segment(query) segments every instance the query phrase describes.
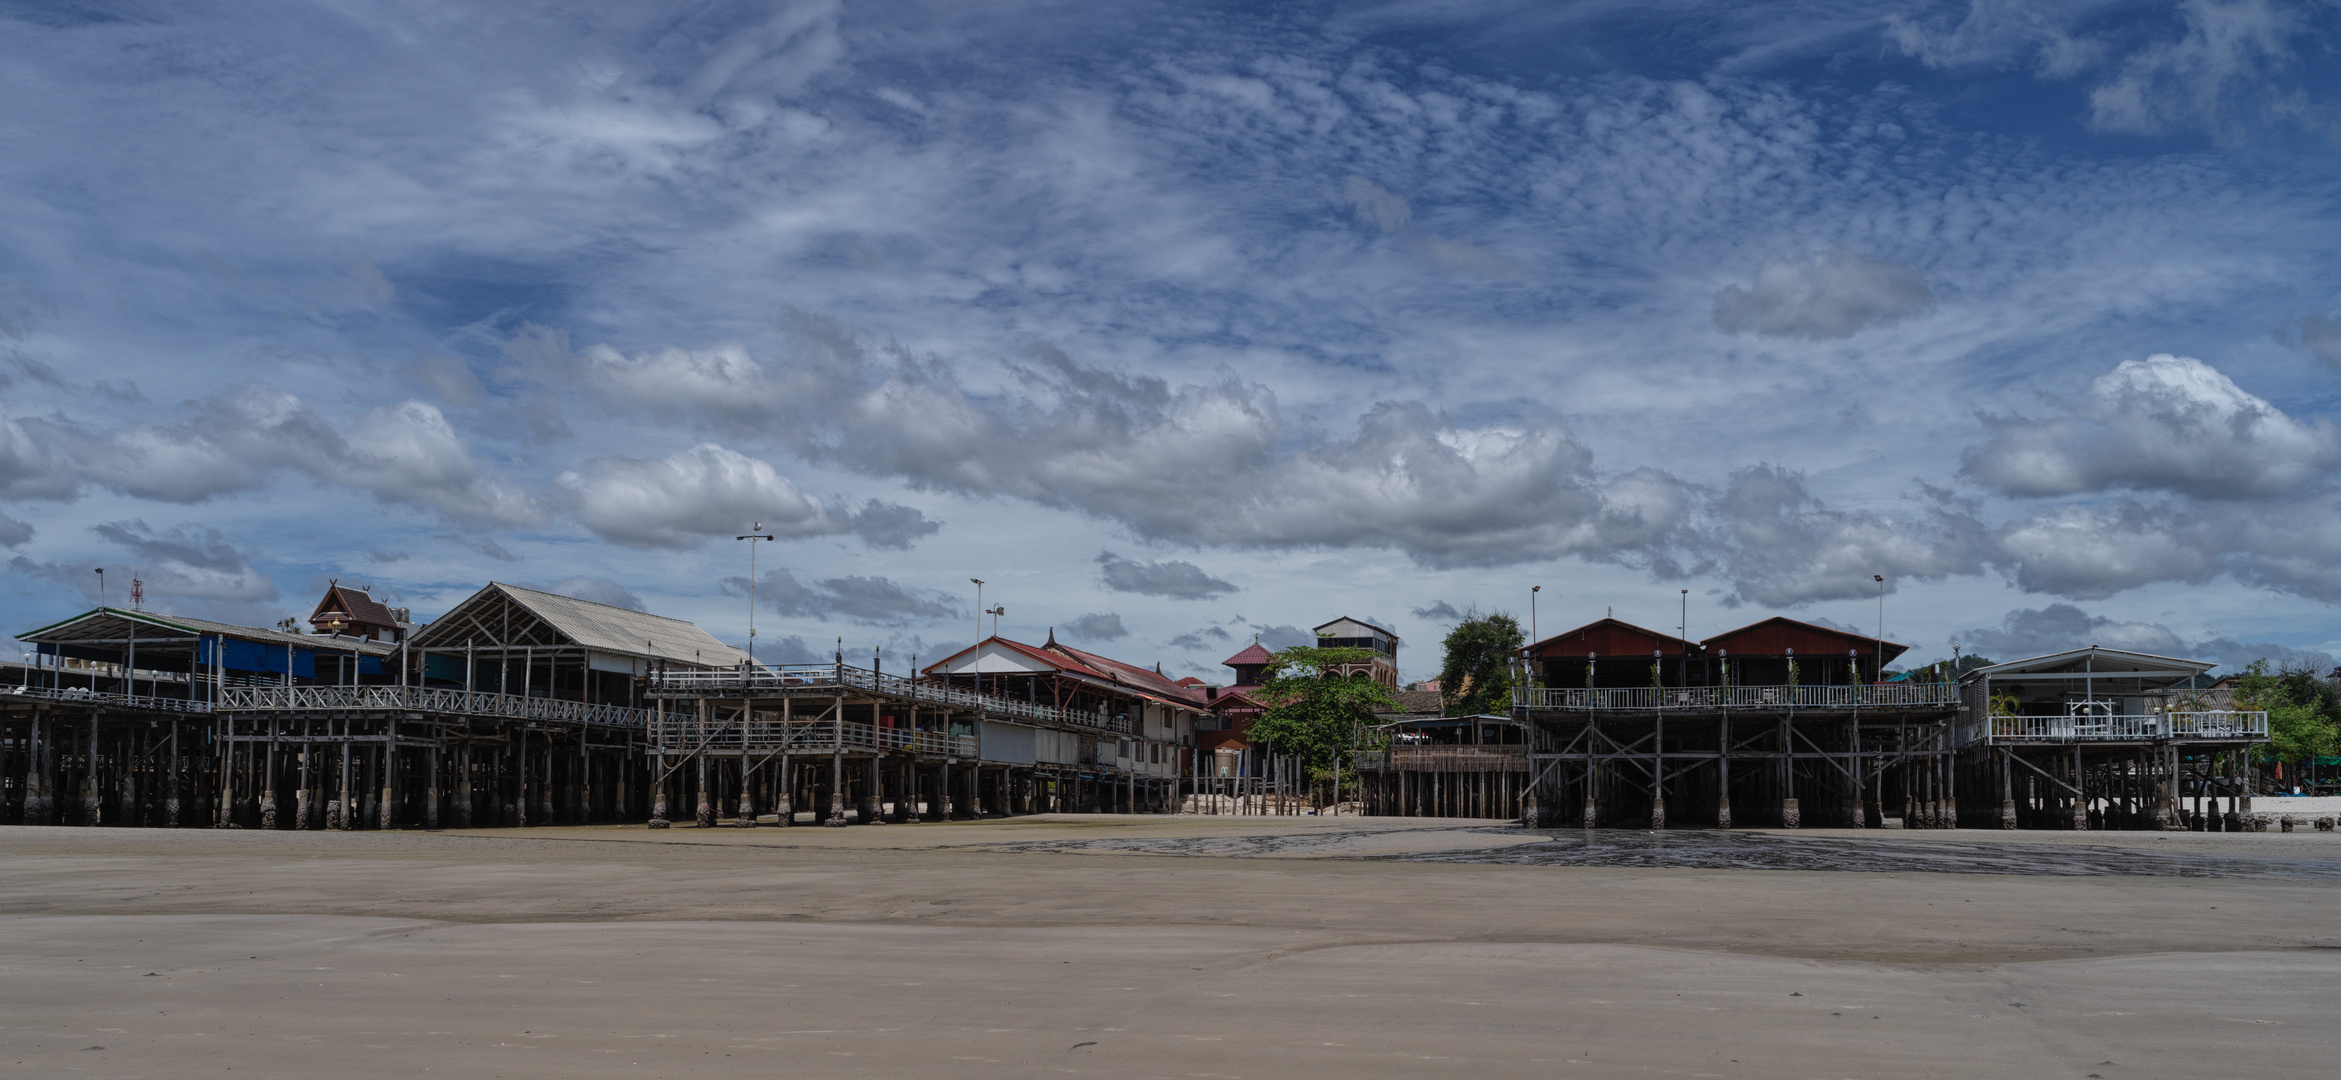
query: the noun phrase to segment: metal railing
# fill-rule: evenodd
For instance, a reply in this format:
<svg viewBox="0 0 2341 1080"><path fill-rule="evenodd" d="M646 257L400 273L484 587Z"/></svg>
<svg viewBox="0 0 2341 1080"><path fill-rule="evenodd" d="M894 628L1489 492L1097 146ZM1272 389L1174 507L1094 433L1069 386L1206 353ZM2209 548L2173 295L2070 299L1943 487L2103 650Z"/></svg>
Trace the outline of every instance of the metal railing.
<svg viewBox="0 0 2341 1080"><path fill-rule="evenodd" d="M208 702L148 695L129 695L70 687L50 688L31 686L0 687L0 697L24 698L75 704L84 704L185 713L210 713L213 707Z"/></svg>
<svg viewBox="0 0 2341 1080"><path fill-rule="evenodd" d="M842 750L897 751L974 759L980 749L975 736L819 720L701 720L695 715L669 713L663 720L653 716L649 728L652 745L670 753L722 752L825 753Z"/></svg>
<svg viewBox="0 0 2341 1080"><path fill-rule="evenodd" d="M1131 734L1129 720L1100 712L1088 712L1000 697L846 665L763 665L753 668L666 672L652 675L649 692L714 697L726 692L740 692L801 690L814 696L824 692L865 691L913 700L918 704L980 712L986 716Z"/></svg>
<svg viewBox="0 0 2341 1080"><path fill-rule="evenodd" d="M1861 685L1716 686L1617 688L1527 688L1514 691L1514 707L1532 710L1633 711L1751 709L1774 710L1817 708L1948 708L1957 704L1958 687L1951 683L1882 683Z"/></svg>
<svg viewBox="0 0 2341 1080"><path fill-rule="evenodd" d="M546 698L434 688L388 686L276 687L227 687L220 690L219 712L412 711L479 717L638 728L646 725L646 710Z"/></svg>
<svg viewBox="0 0 2341 1080"><path fill-rule="evenodd" d="M2105 741L2128 742L2178 739L2257 740L2268 737L2266 712L2209 711L2118 715L2087 713L2074 715L1998 716L1959 725L1957 741L1960 745L2011 743L2071 743Z"/></svg>

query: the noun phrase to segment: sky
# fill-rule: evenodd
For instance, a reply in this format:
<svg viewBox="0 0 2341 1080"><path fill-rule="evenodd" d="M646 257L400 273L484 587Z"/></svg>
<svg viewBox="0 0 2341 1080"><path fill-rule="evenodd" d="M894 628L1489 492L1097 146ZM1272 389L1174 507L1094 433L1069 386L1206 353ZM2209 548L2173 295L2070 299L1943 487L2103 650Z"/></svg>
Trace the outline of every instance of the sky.
<svg viewBox="0 0 2341 1080"><path fill-rule="evenodd" d="M1922 662L1961 651L2005 658L2085 645L2332 667L2341 642L2341 0L1849 2L920 3L0 3L0 608L18 633L80 610L141 578L149 609L262 624L307 612L334 578L430 619L494 579L687 618L740 645L769 660L940 657L994 628L1220 682L1226 655L1350 615L1398 632L1403 678L1434 677L1442 634L1468 612L1508 612L1547 635L1606 615L1699 638L1777 614L1884 635Z"/></svg>

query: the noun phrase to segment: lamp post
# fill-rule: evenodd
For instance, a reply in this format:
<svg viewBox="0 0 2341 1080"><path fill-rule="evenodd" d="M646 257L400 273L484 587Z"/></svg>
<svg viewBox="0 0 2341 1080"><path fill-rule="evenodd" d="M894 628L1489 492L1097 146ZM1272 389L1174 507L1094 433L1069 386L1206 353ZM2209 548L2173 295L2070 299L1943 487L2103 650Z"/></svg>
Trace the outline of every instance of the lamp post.
<svg viewBox="0 0 2341 1080"><path fill-rule="evenodd" d="M105 590L104 569L101 567L94 570L96 575L100 592L100 605L101 609L105 607Z"/></svg>
<svg viewBox="0 0 2341 1080"><path fill-rule="evenodd" d="M1538 642L1537 619L1537 601L1542 585L1536 585L1531 587L1531 626L1530 643L1531 649ZM1532 687L1540 683L1535 677L1536 662L1532 654L1522 658L1529 671L1530 675L1529 681Z"/></svg>
<svg viewBox="0 0 2341 1080"><path fill-rule="evenodd" d="M1883 615L1883 606L1885 595L1885 580L1882 575L1873 574L1873 579L1879 586L1878 630L1874 641L1873 664L1876 679L1883 681L1882 633Z"/></svg>
<svg viewBox="0 0 2341 1080"><path fill-rule="evenodd" d="M982 579L973 578L969 579L977 588L977 608L975 624L975 636L979 642L983 639L982 628L982 618L985 613L982 600L982 591L985 583Z"/></svg>
<svg viewBox="0 0 2341 1080"><path fill-rule="evenodd" d="M1680 670L1681 684L1688 687L1687 605L1688 589L1684 587L1681 591L1681 604L1680 621L1678 625L1678 641L1681 652Z"/></svg>
<svg viewBox="0 0 2341 1080"><path fill-rule="evenodd" d="M753 522L750 534L739 535L735 539L749 541L751 572L748 578L747 600L748 604L748 658L751 669L755 666L753 650L756 636L754 621L754 595L756 575L756 541L776 539L762 531L760 522Z"/></svg>

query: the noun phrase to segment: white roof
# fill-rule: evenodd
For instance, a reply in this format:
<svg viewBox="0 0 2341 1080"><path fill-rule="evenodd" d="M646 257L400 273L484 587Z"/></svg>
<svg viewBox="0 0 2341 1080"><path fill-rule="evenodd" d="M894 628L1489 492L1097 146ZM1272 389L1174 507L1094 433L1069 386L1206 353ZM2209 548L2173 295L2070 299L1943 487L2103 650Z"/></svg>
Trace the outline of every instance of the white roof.
<svg viewBox="0 0 2341 1080"><path fill-rule="evenodd" d="M499 591L578 646L608 654L718 667L732 666L746 662L746 653L721 642L694 623L508 584L493 582L449 612L450 616L492 591ZM451 622L444 617L415 635L418 647L430 647L431 630Z"/></svg>
<svg viewBox="0 0 2341 1080"><path fill-rule="evenodd" d="M1971 670L1969 674L1983 675L2030 672L2054 672L2085 662L2091 673L2116 674L2126 672L2188 669L2199 675L2218 666L2216 661L2200 661L2091 646Z"/></svg>

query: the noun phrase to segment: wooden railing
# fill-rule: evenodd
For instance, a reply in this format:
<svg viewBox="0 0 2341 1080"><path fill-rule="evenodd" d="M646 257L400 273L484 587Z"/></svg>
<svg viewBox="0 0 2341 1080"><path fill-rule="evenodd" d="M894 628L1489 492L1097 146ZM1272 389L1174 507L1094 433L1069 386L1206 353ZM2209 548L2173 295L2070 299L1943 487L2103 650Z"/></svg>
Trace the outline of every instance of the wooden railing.
<svg viewBox="0 0 2341 1080"><path fill-rule="evenodd" d="M218 711L227 712L408 711L465 716L637 728L645 726L648 714L644 710L547 698L418 687L376 686L282 687L222 687Z"/></svg>
<svg viewBox="0 0 2341 1080"><path fill-rule="evenodd" d="M1894 683L1839 685L1604 688L1532 688L1515 690L1514 707L1532 710L1593 711L1673 711L1741 709L1758 710L1884 708L1948 708L1957 704L1958 685L1950 683Z"/></svg>
<svg viewBox="0 0 2341 1080"><path fill-rule="evenodd" d="M650 723L651 744L668 753L722 752L795 753L828 753L842 750L895 751L974 759L980 750L976 736L820 720L701 720L696 714L668 713L664 719L653 716Z"/></svg>
<svg viewBox="0 0 2341 1080"><path fill-rule="evenodd" d="M1528 748L1524 745L1456 745L1452 746L1393 746L1386 751L1386 770L1402 772L1430 771L1447 772L1527 771L1528 766Z"/></svg>
<svg viewBox="0 0 2341 1080"><path fill-rule="evenodd" d="M1131 734L1130 721L1110 714L1063 708L970 691L848 665L832 664L747 667L697 671L672 671L653 675L649 685L652 695L714 697L727 693L798 692L815 695L825 692L860 691L884 694L918 704L977 712L995 719L1016 720Z"/></svg>

